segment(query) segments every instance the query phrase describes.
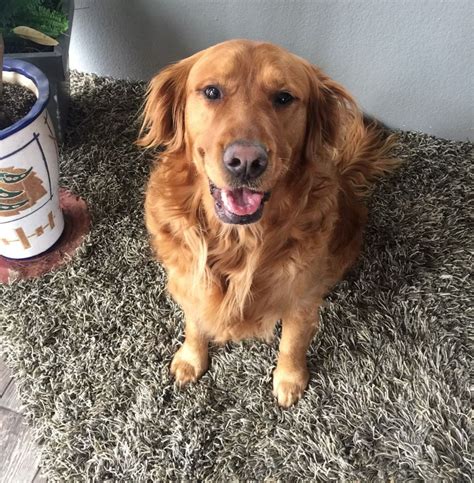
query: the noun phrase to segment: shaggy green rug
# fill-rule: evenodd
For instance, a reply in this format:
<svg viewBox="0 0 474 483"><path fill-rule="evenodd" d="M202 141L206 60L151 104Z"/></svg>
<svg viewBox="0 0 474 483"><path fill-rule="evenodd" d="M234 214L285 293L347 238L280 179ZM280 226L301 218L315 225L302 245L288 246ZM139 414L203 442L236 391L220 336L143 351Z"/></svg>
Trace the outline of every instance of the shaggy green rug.
<svg viewBox="0 0 474 483"><path fill-rule="evenodd" d="M390 178L380 183L371 201L371 214L364 253L358 265L328 298L320 332L310 348L311 382L303 399L296 407L282 411L271 395L271 377L276 357L278 334L273 346L253 341L211 348L212 366L199 383L182 391L175 388L169 374L170 359L182 340L182 314L165 291L164 271L152 260L143 223L143 197L151 156L132 145L138 129L137 113L143 99L144 84L76 74L72 78L73 95L68 139L61 153L62 184L85 197L92 214L92 232L71 264L38 280L0 287L1 353L15 372L28 418L43 446L43 471L53 481L90 480L265 480L385 480L468 481L472 473L469 379L472 284L470 276L472 239L470 234L468 197L472 188L473 145L468 143L448 141L416 133L402 133L399 153L405 164Z"/></svg>

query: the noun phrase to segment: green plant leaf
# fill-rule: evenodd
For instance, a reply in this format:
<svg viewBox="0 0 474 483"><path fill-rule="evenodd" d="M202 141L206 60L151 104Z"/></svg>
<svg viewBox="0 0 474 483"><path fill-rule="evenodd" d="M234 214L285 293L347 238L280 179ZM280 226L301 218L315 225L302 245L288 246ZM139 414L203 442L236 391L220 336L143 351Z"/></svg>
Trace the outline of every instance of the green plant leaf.
<svg viewBox="0 0 474 483"><path fill-rule="evenodd" d="M6 37L17 26L27 26L51 37L55 38L67 31L68 25L68 21L61 8L61 2L50 0L0 0L0 26Z"/></svg>

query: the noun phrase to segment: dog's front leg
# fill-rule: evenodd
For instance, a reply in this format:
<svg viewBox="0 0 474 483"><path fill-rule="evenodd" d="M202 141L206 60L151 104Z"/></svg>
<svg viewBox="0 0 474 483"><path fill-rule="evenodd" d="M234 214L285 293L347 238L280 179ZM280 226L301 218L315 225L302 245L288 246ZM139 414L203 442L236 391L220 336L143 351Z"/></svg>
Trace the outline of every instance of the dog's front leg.
<svg viewBox="0 0 474 483"><path fill-rule="evenodd" d="M288 318L282 320L282 333L279 351L278 363L273 375L273 393L277 397L279 405L283 407L289 407L298 401L301 397L308 383L309 377L309 372L307 366L306 353L310 343L318 327L318 316L316 310L316 316L313 311L311 314L307 313Z"/></svg>
<svg viewBox="0 0 474 483"><path fill-rule="evenodd" d="M171 364L171 372L174 377L177 384L183 386L191 382L197 381L206 371L208 367L208 339L201 332L196 322L192 317L186 316L185 337L184 343L176 353Z"/></svg>

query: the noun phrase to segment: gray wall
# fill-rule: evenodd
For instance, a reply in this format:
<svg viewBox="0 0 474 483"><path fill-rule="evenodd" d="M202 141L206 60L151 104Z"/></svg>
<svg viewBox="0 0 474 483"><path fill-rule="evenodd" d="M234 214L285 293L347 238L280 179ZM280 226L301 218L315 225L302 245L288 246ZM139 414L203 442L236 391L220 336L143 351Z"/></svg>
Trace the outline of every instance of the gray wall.
<svg viewBox="0 0 474 483"><path fill-rule="evenodd" d="M327 73L347 87L356 97L365 111L393 127L421 131L449 139L473 140L474 136L474 30L473 26L474 4L471 0L167 0L77 0L71 44L71 67L83 71L123 78L148 79L163 66L223 40L234 38L261 39L279 44L321 66Z"/></svg>

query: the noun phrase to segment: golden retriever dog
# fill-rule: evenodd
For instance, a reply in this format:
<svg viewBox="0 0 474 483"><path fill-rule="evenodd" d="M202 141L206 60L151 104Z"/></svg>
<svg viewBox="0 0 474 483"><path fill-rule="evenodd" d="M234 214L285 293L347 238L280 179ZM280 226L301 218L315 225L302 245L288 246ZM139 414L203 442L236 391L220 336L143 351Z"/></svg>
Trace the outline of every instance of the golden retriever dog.
<svg viewBox="0 0 474 483"><path fill-rule="evenodd" d="M310 379L305 354L318 326L318 309L330 288L340 280L359 254L366 215L364 197L375 179L395 165L388 155L393 141L382 137L375 126L366 124L354 100L346 90L310 63L272 44L243 40L235 40L218 44L166 68L150 81L139 145L164 148L151 174L146 193L145 216L153 248L168 274L168 289L185 313L185 340L172 361L171 372L179 386L196 381L208 369L208 342L222 343L250 338L270 339L277 321L281 319L282 331L277 364L273 376L273 390L280 406L287 407L299 400Z"/></svg>

